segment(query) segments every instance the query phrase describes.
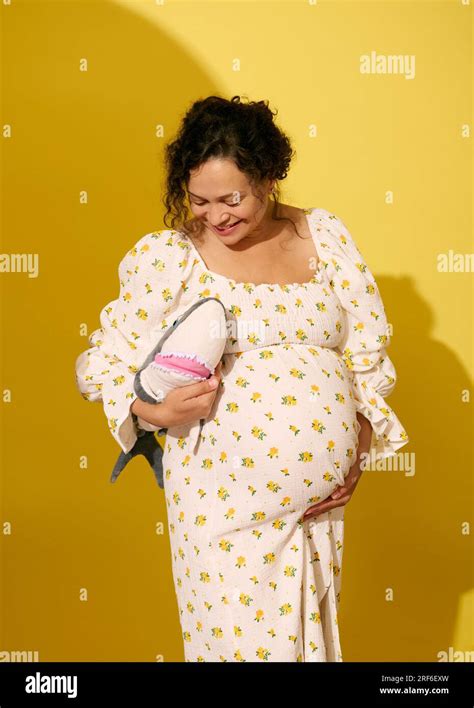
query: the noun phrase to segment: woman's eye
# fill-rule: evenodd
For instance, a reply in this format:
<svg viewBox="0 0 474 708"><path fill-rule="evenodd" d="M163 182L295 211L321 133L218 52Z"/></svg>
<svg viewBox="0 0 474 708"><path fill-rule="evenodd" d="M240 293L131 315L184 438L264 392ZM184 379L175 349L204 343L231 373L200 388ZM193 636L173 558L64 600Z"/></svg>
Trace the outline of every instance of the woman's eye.
<svg viewBox="0 0 474 708"><path fill-rule="evenodd" d="M239 203L226 204L227 206L234 207L240 206L240 202L237 202ZM206 204L204 203L200 203L194 202L194 205L199 206L203 206Z"/></svg>

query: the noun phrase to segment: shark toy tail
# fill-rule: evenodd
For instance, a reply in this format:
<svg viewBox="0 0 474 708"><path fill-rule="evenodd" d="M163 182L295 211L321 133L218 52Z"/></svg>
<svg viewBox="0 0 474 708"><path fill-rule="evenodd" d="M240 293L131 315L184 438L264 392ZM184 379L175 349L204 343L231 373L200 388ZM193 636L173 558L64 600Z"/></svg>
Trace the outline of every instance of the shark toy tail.
<svg viewBox="0 0 474 708"><path fill-rule="evenodd" d="M153 470L155 477L160 488L164 489L163 474L163 461L162 463L163 452L162 448L156 439L153 431L139 431L142 433L137 439L132 449L127 453L121 452L112 471L110 482L114 483L122 471L131 459L136 456L141 454L146 458Z"/></svg>

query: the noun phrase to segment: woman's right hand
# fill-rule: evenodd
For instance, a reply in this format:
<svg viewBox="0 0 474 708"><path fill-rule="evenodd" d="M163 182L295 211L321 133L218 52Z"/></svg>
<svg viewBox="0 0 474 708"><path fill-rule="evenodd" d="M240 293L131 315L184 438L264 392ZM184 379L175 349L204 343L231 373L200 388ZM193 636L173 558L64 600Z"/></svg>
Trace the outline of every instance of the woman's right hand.
<svg viewBox="0 0 474 708"><path fill-rule="evenodd" d="M158 428L168 428L196 421L208 417L213 406L222 376L221 372L222 362L219 362L212 376L204 381L176 388L169 392L162 403L150 404L137 399L132 404L131 411L141 418ZM216 386L212 386L214 380Z"/></svg>

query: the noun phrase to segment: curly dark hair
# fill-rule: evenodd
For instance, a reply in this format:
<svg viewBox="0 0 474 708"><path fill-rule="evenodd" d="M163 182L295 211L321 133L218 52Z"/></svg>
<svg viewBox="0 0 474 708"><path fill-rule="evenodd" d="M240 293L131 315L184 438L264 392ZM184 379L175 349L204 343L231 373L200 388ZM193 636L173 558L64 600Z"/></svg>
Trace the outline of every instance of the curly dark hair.
<svg viewBox="0 0 474 708"><path fill-rule="evenodd" d="M214 95L194 102L185 114L175 139L165 146L166 179L163 202L166 209L164 223L168 228L180 230L184 233L199 233L203 223L191 218L185 203L187 185L191 171L213 157L230 158L247 177L253 190L265 179L275 180L272 216L275 220L290 220L298 234L294 221L286 217L276 216L279 205L280 191L278 181L286 178L292 157L297 153L293 151L289 138L274 124L274 117L278 113L270 111L267 100L242 102L241 97L237 95L228 100L220 96Z"/></svg>

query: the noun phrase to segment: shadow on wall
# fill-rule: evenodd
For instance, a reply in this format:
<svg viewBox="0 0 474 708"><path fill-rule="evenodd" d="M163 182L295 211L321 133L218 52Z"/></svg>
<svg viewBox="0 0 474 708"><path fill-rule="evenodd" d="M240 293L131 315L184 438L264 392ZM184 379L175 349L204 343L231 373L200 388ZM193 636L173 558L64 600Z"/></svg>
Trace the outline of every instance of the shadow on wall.
<svg viewBox="0 0 474 708"><path fill-rule="evenodd" d="M350 574L349 582L342 584L342 638L346 661L438 661L438 652L455 648L455 630L461 619L462 597L472 590L472 543L469 535L462 535L461 525L472 518L472 404L462 402L462 391L473 390L470 376L451 349L433 338L434 317L411 278L394 278L375 275L384 303L388 321L393 327L393 336L387 352L394 363L398 377L397 385L387 401L398 415L410 438L409 444L398 451L399 459L405 457L406 468L415 465L414 471L366 471L346 511L345 575ZM393 603L385 600L386 588L394 589ZM474 647L456 647L465 651ZM459 276L447 273L447 278Z"/></svg>
<svg viewBox="0 0 474 708"><path fill-rule="evenodd" d="M13 277L4 280L5 307L3 364L14 399L3 422L2 474L5 480L4 513L22 533L21 540L5 549L5 564L9 571L3 599L8 610L2 641L6 646L38 649L40 660L151 661L162 653L167 661L183 661L182 638L174 592L164 496L151 487L147 462L137 463L129 482L115 492L107 480L119 450L111 437L100 405L85 408L74 383L74 360L87 345L86 337L79 337L79 324L87 322L90 332L99 327L99 310L118 295L118 265L127 250L143 235L162 226L162 151L192 100L219 92L205 68L158 26L112 2L18 2L5 9L4 93L13 134L6 157L4 251L40 253L39 278ZM27 428L28 449L34 452L34 464L27 463L17 452L25 449L25 416L35 419ZM77 600L81 587L87 586L90 602ZM164 126L164 139L156 138L156 125ZM44 394L31 413L38 387ZM161 538L154 529L161 522L166 530ZM87 470L78 464L87 456ZM33 341L35 366L30 366ZM87 71L80 71L81 62L87 62Z"/></svg>

